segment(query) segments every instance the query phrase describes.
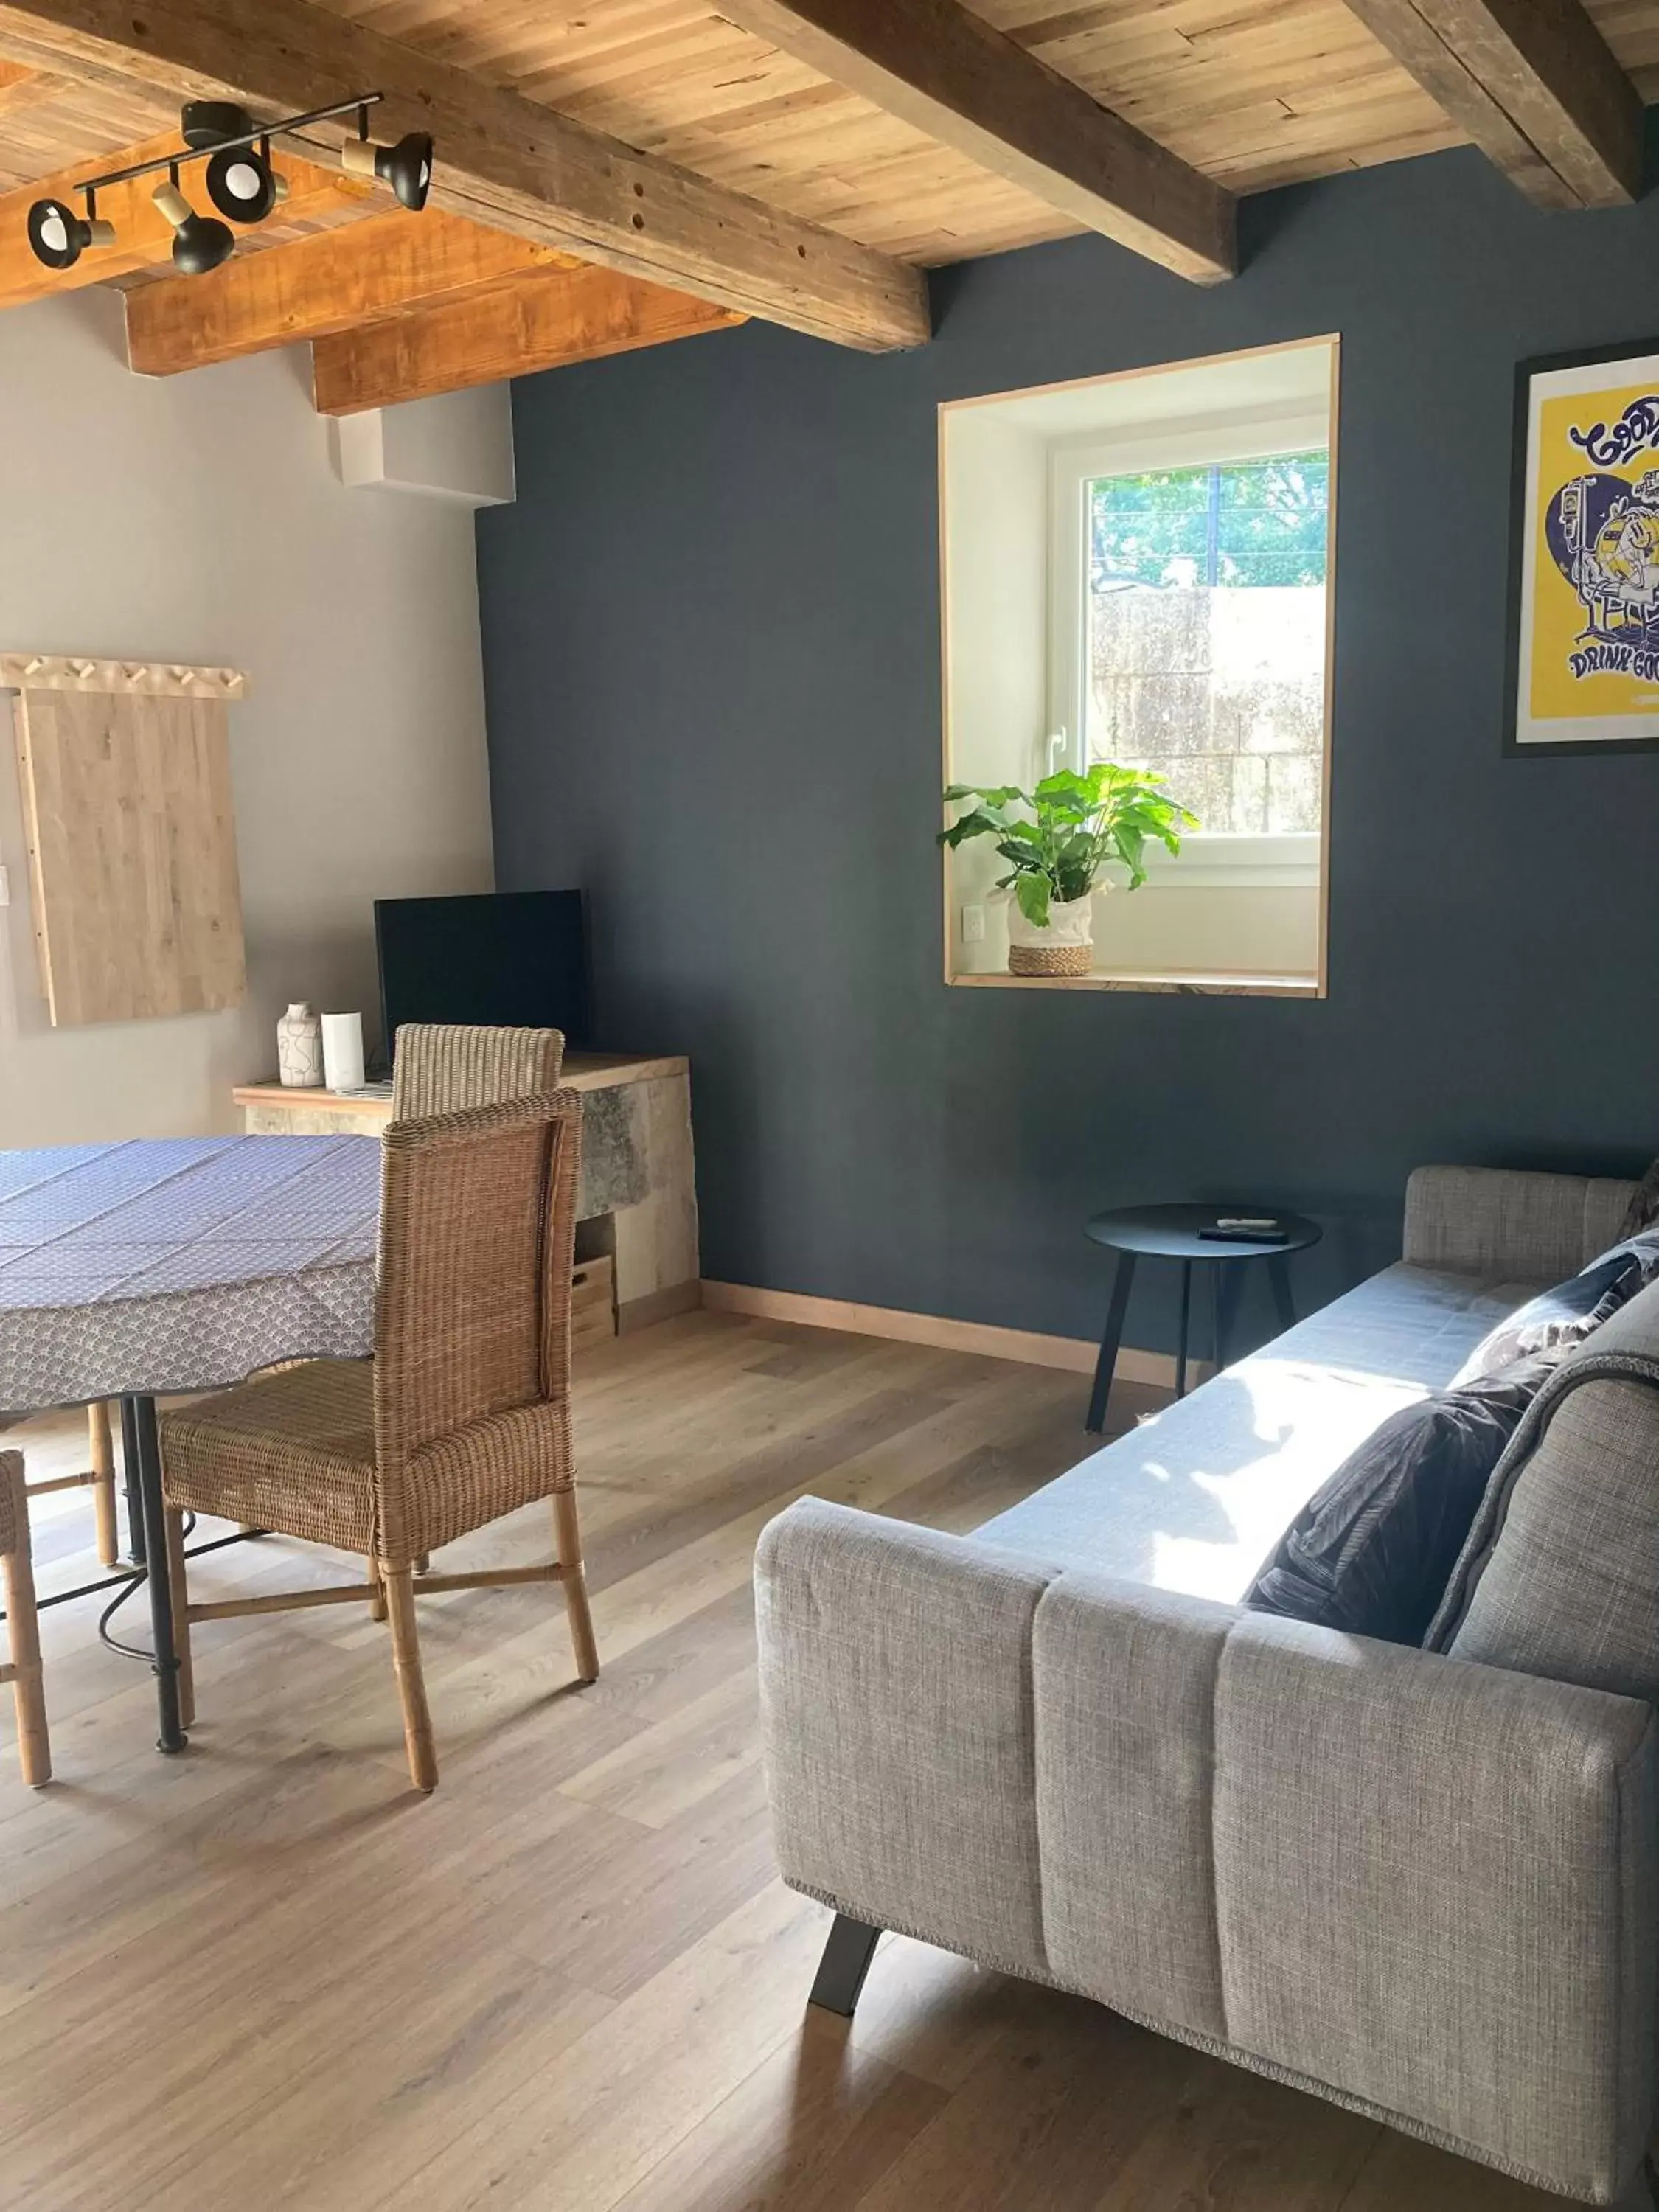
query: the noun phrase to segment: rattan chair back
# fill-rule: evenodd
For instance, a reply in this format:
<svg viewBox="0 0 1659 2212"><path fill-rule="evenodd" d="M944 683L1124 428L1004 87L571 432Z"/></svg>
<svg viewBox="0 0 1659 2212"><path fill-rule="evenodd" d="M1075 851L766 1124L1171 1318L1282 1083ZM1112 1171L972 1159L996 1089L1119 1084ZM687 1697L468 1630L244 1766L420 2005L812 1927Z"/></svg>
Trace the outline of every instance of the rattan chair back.
<svg viewBox="0 0 1659 2212"><path fill-rule="evenodd" d="M558 1085L566 1041L558 1030L445 1024L405 1024L397 1030L393 1060L393 1121L423 1118L551 1091Z"/></svg>
<svg viewBox="0 0 1659 2212"><path fill-rule="evenodd" d="M374 1419L380 1517L388 1559L447 1540L452 1528L478 1526L523 1501L569 1480L569 1317L581 1117L579 1096L562 1090L439 1117L390 1124L385 1132L374 1380Z"/></svg>

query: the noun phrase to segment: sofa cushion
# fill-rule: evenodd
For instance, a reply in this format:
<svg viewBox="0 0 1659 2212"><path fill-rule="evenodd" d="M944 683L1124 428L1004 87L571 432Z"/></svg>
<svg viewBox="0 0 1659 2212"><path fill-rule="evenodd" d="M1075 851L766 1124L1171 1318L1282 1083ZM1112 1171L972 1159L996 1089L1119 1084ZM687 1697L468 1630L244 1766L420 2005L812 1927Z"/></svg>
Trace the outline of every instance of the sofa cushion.
<svg viewBox="0 0 1659 2212"><path fill-rule="evenodd" d="M1427 1640L1432 1650L1659 1701L1659 1284L1655 1284L1566 1358L1525 1417L1492 1480Z"/></svg>
<svg viewBox="0 0 1659 2212"><path fill-rule="evenodd" d="M1392 1414L1332 1475L1291 1522L1255 1579L1244 1601L1251 1608L1397 1643L1419 1644L1445 1590L1491 1476L1520 1420L1562 1355L1547 1352Z"/></svg>
<svg viewBox="0 0 1659 2212"><path fill-rule="evenodd" d="M1542 1292L1499 1324L1472 1353L1455 1379L1456 1384L1498 1373L1520 1361L1555 1347L1583 1341L1659 1275L1659 1231L1630 1236L1599 1256L1578 1273Z"/></svg>
<svg viewBox="0 0 1659 2212"><path fill-rule="evenodd" d="M1627 1181L1471 1167L1426 1166L1413 1170L1407 1184L1402 1255L1410 1263L1475 1274L1528 1277L1538 1285L1548 1284L1584 1267L1620 1237L1638 1186Z"/></svg>
<svg viewBox="0 0 1659 2212"><path fill-rule="evenodd" d="M1448 1384L1469 1352L1495 1324L1540 1287L1401 1263L1372 1278L986 1525L979 1534L1004 1548L1194 1596L1239 1602L1269 1548L1331 1472L1389 1416Z"/></svg>
<svg viewBox="0 0 1659 2212"><path fill-rule="evenodd" d="M1217 1679L1214 1724L1217 1915L1230 2041L1451 2139L1553 2191L1607 2205L1636 2165L1652 2110L1655 1778L1653 1714L1634 1701L1611 1707L1575 1686L1436 1662L1424 1653L1249 1613L1229 1634ZM1445 2201L1468 2207L1505 2201L1472 2176ZM1406 2189L1377 2202L1410 2205Z"/></svg>
<svg viewBox="0 0 1659 2212"><path fill-rule="evenodd" d="M1213 1723L1217 1668L1236 1613L1231 1608L1073 1571L1052 1582L1038 1603L1033 1631L1033 1688L1043 1926L1051 1972L1128 2013L1222 2040L1226 2025L1215 1915L1212 1836Z"/></svg>

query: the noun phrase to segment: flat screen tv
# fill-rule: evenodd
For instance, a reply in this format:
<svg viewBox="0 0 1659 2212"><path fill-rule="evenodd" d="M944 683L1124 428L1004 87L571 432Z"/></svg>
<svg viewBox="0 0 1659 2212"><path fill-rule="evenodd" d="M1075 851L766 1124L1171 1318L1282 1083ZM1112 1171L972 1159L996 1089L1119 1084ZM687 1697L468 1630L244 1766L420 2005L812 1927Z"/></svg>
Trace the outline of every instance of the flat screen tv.
<svg viewBox="0 0 1659 2212"><path fill-rule="evenodd" d="M383 900L375 902L374 915L386 1051L390 1057L398 1028L409 1022L557 1028L573 1049L591 1043L591 1018L584 898L578 890Z"/></svg>

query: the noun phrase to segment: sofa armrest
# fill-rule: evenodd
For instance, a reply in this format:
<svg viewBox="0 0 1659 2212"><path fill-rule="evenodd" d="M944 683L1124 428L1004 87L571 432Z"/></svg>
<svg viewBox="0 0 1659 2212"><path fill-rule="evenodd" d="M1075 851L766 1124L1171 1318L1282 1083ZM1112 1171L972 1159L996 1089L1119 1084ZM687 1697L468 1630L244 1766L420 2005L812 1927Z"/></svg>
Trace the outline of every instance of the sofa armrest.
<svg viewBox="0 0 1659 2212"><path fill-rule="evenodd" d="M1656 2039L1659 1730L1646 1704L1096 1577L808 1499L769 1526L757 1562L763 1703L777 1848L786 1880L848 1915L1097 1998L1133 2017L1584 2202L1614 2203L1639 2162L1652 2116Z"/></svg>
<svg viewBox="0 0 1659 2212"><path fill-rule="evenodd" d="M1615 1241L1636 1186L1628 1182L1540 1172L1429 1165L1413 1171L1407 1187L1403 1256L1408 1262L1523 1283L1556 1282L1576 1273Z"/></svg>
<svg viewBox="0 0 1659 2212"><path fill-rule="evenodd" d="M965 1540L806 1498L768 1524L757 1547L756 1577L763 1728L777 1858L787 1882L873 1925L901 1930L1022 1975L1045 1973L1037 1845L1030 1634L1037 1602L1057 1570Z"/></svg>

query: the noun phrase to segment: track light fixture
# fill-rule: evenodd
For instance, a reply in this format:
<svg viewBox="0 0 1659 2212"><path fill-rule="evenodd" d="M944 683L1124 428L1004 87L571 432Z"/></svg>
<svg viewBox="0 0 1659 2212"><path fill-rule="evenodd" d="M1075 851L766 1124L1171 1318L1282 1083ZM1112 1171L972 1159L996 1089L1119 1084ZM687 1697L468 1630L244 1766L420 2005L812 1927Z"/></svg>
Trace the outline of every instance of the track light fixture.
<svg viewBox="0 0 1659 2212"><path fill-rule="evenodd" d="M83 216L63 200L50 198L35 202L29 210L27 226L29 242L37 259L53 270L66 270L76 263L86 248L112 244L116 237L113 226L95 215L95 195L88 191L86 198L86 212Z"/></svg>
<svg viewBox="0 0 1659 2212"><path fill-rule="evenodd" d="M215 217L200 216L192 207L179 185L179 170L175 164L166 181L155 187L152 196L154 204L175 231L172 253L175 265L184 275L203 274L223 263L234 252L234 236L227 224Z"/></svg>
<svg viewBox="0 0 1659 2212"><path fill-rule="evenodd" d="M173 258L181 272L198 275L220 265L234 250L235 238L227 221L246 226L262 222L287 196L287 183L272 167L271 140L284 136L315 149L315 143L300 136L308 126L356 113L359 135L343 146L339 158L346 171L385 183L404 207L417 211L426 204L432 180L433 141L426 133L411 132L392 145L380 145L368 140L368 112L384 95L369 92L324 108L262 124L237 103L204 100L187 102L181 112L180 150L87 180L73 187L85 203L82 214L63 198L42 198L28 210L27 235L37 260L55 271L71 269L88 248L115 243L115 228L96 214L96 194L109 186L166 170L150 198L174 231ZM194 209L180 185L181 167L198 159L205 162L204 187L217 216L205 216Z"/></svg>

